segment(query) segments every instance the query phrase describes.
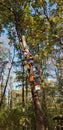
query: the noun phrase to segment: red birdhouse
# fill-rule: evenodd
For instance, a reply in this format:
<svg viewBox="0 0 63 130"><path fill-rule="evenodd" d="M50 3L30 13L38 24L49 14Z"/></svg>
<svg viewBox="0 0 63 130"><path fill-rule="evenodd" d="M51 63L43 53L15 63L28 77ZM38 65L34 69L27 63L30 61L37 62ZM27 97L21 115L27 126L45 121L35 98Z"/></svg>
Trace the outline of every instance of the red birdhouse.
<svg viewBox="0 0 63 130"><path fill-rule="evenodd" d="M23 50L22 51L25 57L26 56L27 56L28 53L25 49Z"/></svg>

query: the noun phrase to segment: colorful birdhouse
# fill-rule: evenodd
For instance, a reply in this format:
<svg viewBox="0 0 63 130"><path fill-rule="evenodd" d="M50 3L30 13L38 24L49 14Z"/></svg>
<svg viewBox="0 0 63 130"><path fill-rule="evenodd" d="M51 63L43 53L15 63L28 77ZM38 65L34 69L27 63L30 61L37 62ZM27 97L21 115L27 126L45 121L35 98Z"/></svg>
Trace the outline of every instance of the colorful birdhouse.
<svg viewBox="0 0 63 130"><path fill-rule="evenodd" d="M36 69L34 65L33 68L33 72L36 72Z"/></svg>
<svg viewBox="0 0 63 130"><path fill-rule="evenodd" d="M27 63L27 61L25 59L24 62L25 66Z"/></svg>
<svg viewBox="0 0 63 130"><path fill-rule="evenodd" d="M28 58L28 62L32 65L33 65L34 59L34 58L31 54Z"/></svg>
<svg viewBox="0 0 63 130"><path fill-rule="evenodd" d="M26 65L26 68L30 74L30 64L28 62Z"/></svg>
<svg viewBox="0 0 63 130"><path fill-rule="evenodd" d="M31 54L29 58L30 59L34 60L34 58Z"/></svg>
<svg viewBox="0 0 63 130"><path fill-rule="evenodd" d="M22 50L24 56L26 57L28 53L26 49Z"/></svg>
<svg viewBox="0 0 63 130"><path fill-rule="evenodd" d="M30 59L27 61L32 65L33 65L33 61L34 60Z"/></svg>
<svg viewBox="0 0 63 130"><path fill-rule="evenodd" d="M32 84L34 81L34 75L32 74L30 74L29 79L29 80Z"/></svg>
<svg viewBox="0 0 63 130"><path fill-rule="evenodd" d="M29 59L34 60L34 58L31 54L28 56L28 60L31 60Z"/></svg>
<svg viewBox="0 0 63 130"><path fill-rule="evenodd" d="M40 82L37 76L36 78L35 76L34 81L37 86L38 84L39 86Z"/></svg>
<svg viewBox="0 0 63 130"><path fill-rule="evenodd" d="M40 91L40 86L39 85L35 85L35 91Z"/></svg>

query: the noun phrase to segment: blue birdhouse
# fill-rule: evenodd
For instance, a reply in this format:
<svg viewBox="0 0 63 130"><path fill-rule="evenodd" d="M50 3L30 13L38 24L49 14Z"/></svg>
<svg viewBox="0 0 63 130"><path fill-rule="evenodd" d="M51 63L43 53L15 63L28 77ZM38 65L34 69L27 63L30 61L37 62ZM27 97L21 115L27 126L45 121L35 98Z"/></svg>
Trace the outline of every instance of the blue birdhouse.
<svg viewBox="0 0 63 130"><path fill-rule="evenodd" d="M39 83L40 82L38 78L39 77L35 77L34 79L36 83Z"/></svg>
<svg viewBox="0 0 63 130"><path fill-rule="evenodd" d="M32 66L33 62L33 59L29 59L28 63L29 62Z"/></svg>

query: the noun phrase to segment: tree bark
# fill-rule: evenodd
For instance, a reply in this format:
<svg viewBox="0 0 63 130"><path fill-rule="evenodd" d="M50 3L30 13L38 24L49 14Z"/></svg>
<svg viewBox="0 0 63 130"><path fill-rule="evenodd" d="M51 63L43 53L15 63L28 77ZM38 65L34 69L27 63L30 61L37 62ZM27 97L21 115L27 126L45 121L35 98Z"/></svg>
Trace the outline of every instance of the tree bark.
<svg viewBox="0 0 63 130"><path fill-rule="evenodd" d="M32 90L32 96L34 108L35 112L35 116L36 126L36 130L45 130L44 123L42 116L42 113L40 101L38 94L37 92L35 95L34 87L33 85Z"/></svg>
<svg viewBox="0 0 63 130"><path fill-rule="evenodd" d="M40 104L40 100L39 99L38 93L35 92L34 84L33 85L31 85L31 93L32 93L33 105L34 105L34 111L35 111L36 130L45 130L45 127L44 126L43 118L42 118L41 104ZM26 44L26 41L24 41L25 40L25 36L22 36L22 45L24 43ZM32 73L34 73L32 72ZM27 45L26 46L27 46ZM31 70L32 71L32 70Z"/></svg>
<svg viewBox="0 0 63 130"><path fill-rule="evenodd" d="M24 108L25 103L24 98L24 64L22 63L23 72L22 81L22 105Z"/></svg>
<svg viewBox="0 0 63 130"><path fill-rule="evenodd" d="M42 111L44 112L43 115L44 122L45 130L48 130L49 123L48 125L48 118L47 120L48 116L47 111L46 100L45 89L46 88L42 87Z"/></svg>

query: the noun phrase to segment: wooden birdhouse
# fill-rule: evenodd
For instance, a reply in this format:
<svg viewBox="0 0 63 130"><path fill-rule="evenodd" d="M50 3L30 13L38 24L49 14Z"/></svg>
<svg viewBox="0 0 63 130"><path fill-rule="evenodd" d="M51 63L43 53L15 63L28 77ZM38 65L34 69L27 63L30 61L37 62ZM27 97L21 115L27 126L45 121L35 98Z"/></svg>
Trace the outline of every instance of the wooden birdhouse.
<svg viewBox="0 0 63 130"><path fill-rule="evenodd" d="M33 61L34 60L30 59L29 62L32 66L33 65Z"/></svg>
<svg viewBox="0 0 63 130"><path fill-rule="evenodd" d="M41 84L40 83L39 79L37 78L39 77L34 77L34 83L37 85Z"/></svg>
<svg viewBox="0 0 63 130"><path fill-rule="evenodd" d="M35 85L35 91L40 91L40 86L39 85Z"/></svg>
<svg viewBox="0 0 63 130"><path fill-rule="evenodd" d="M35 60L34 59L34 58L31 54L29 57L29 59Z"/></svg>
<svg viewBox="0 0 63 130"><path fill-rule="evenodd" d="M28 53L26 49L22 50L24 56L26 57Z"/></svg>
<svg viewBox="0 0 63 130"><path fill-rule="evenodd" d="M29 63L27 63L26 66L26 68L30 74L30 70L31 68Z"/></svg>
<svg viewBox="0 0 63 130"><path fill-rule="evenodd" d="M28 58L28 62L32 65L33 65L34 59L34 58L31 54Z"/></svg>
<svg viewBox="0 0 63 130"><path fill-rule="evenodd" d="M29 79L30 82L34 82L34 75L32 74L30 74Z"/></svg>

